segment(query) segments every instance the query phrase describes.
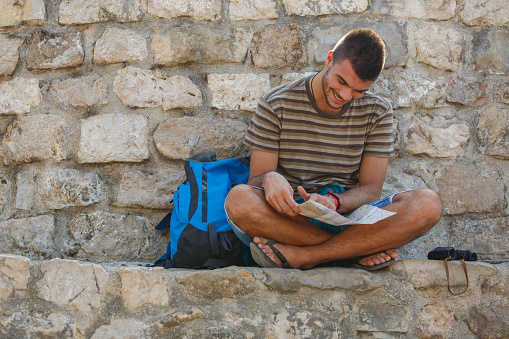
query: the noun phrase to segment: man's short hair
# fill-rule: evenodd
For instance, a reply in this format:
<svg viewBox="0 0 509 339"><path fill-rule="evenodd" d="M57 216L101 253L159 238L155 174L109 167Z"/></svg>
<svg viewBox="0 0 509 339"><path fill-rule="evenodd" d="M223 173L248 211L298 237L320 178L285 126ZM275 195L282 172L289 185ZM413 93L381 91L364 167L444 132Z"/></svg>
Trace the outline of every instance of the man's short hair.
<svg viewBox="0 0 509 339"><path fill-rule="evenodd" d="M385 58L385 45L383 41L377 33L371 29L363 28L358 28L350 31L338 41L333 50L333 63L338 63L349 59L356 74L361 80L368 81L375 81L383 69Z"/></svg>

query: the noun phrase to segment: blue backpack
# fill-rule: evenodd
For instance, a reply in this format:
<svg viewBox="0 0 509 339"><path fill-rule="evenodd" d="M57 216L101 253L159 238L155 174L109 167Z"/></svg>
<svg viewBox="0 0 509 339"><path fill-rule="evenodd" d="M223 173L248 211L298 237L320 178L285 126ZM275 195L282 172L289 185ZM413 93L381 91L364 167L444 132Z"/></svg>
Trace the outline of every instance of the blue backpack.
<svg viewBox="0 0 509 339"><path fill-rule="evenodd" d="M170 229L170 241L165 254L155 262L154 266L192 268L216 268L234 265L239 266L245 266L247 259L245 247L235 234L226 219L224 204L227 195L234 185L247 183L249 175L249 157L227 159L217 161L215 153L200 153L187 159L185 163L186 180L178 188L173 197L174 210L164 217L156 227L157 230L163 230Z"/></svg>

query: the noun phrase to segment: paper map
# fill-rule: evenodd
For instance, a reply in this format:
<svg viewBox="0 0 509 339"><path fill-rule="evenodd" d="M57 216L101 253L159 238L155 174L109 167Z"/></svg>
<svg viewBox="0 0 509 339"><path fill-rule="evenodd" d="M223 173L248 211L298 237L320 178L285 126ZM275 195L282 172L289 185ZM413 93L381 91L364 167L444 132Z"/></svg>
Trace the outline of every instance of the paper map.
<svg viewBox="0 0 509 339"><path fill-rule="evenodd" d="M396 212L392 212L368 205L364 205L344 216L314 201L308 201L299 205L301 210L300 214L310 218L316 219L329 224L338 226L343 225L366 224L373 224L397 213Z"/></svg>

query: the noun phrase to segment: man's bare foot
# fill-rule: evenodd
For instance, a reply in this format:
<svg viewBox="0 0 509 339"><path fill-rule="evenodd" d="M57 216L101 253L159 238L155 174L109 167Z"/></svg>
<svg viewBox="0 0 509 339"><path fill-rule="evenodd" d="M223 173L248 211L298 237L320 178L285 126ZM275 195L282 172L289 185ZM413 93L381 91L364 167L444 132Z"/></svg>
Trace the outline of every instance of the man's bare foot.
<svg viewBox="0 0 509 339"><path fill-rule="evenodd" d="M301 252L302 248L297 246L288 245L277 243L276 242L273 246L284 256L291 268L307 269L311 268L315 265L305 261L306 256L303 256ZM270 240L262 237L255 237L253 241L272 261L282 267L283 267L283 263L279 258L268 245L264 245Z"/></svg>
<svg viewBox="0 0 509 339"><path fill-rule="evenodd" d="M363 258L358 261L358 264L366 266L373 266L381 264L397 258L399 256L398 252L394 249L390 249L376 254L375 254L367 256Z"/></svg>

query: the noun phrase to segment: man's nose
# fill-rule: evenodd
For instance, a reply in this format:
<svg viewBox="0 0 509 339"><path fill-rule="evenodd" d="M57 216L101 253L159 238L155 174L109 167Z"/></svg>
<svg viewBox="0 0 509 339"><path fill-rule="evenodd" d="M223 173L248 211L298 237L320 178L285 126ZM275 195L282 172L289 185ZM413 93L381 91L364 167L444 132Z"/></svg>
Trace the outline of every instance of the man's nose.
<svg viewBox="0 0 509 339"><path fill-rule="evenodd" d="M346 101L352 100L353 96L353 92L350 88L346 88L340 91L340 93L341 97Z"/></svg>

